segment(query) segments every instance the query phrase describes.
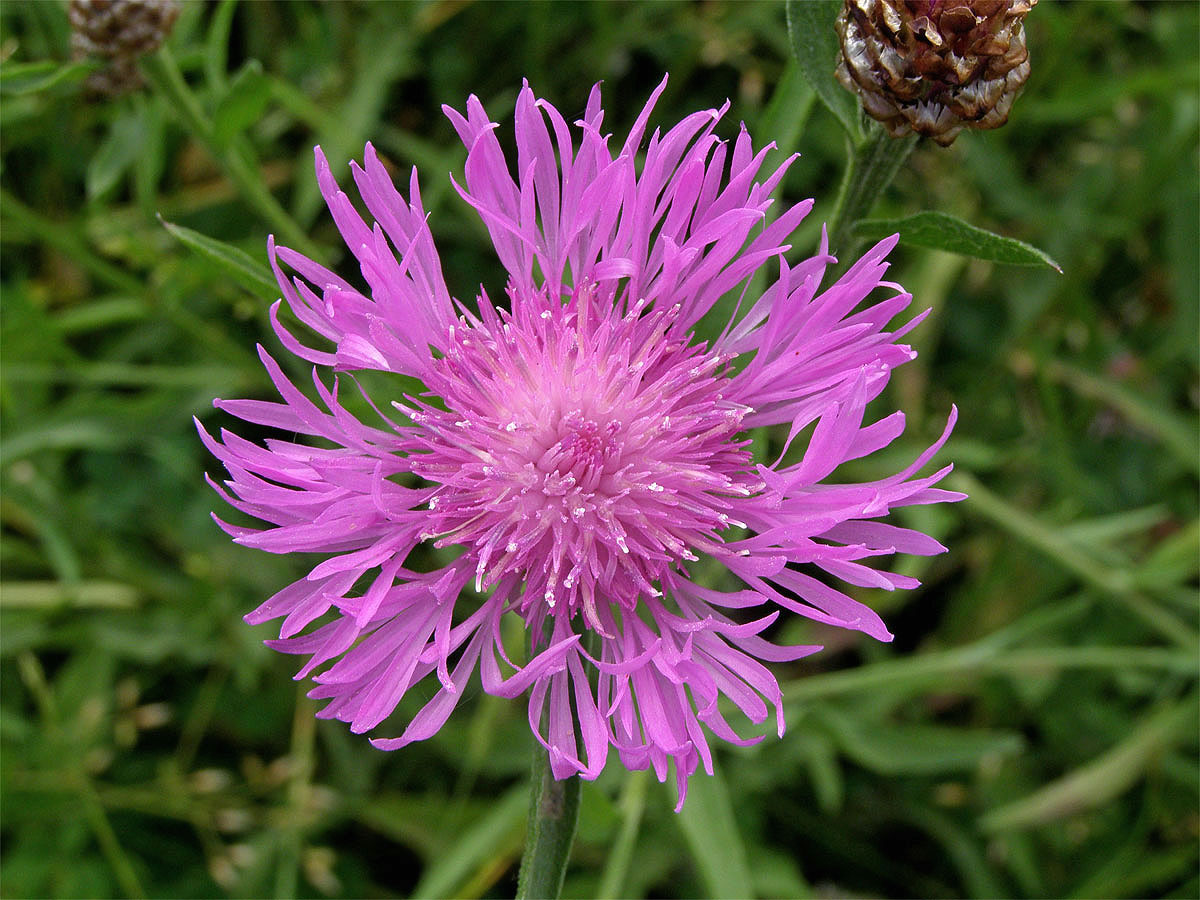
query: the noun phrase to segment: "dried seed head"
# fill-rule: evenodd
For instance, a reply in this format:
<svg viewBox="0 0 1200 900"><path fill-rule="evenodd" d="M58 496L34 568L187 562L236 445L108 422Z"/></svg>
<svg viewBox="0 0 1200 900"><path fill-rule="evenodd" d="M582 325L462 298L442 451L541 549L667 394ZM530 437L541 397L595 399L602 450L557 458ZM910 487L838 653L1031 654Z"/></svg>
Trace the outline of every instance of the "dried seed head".
<svg viewBox="0 0 1200 900"><path fill-rule="evenodd" d="M100 58L109 61L108 67L92 74L86 83L89 89L105 95L115 95L138 87L142 83L136 65L137 58L157 49L170 33L180 12L178 0L71 0L68 15L72 30L71 45L74 58Z"/></svg>
<svg viewBox="0 0 1200 900"><path fill-rule="evenodd" d="M860 96L865 110L897 137L912 131L933 137L940 145L948 146L963 128L990 129L1002 126L1030 70L1022 21L1038 0L847 0L836 24L842 46L837 75L843 86Z"/></svg>

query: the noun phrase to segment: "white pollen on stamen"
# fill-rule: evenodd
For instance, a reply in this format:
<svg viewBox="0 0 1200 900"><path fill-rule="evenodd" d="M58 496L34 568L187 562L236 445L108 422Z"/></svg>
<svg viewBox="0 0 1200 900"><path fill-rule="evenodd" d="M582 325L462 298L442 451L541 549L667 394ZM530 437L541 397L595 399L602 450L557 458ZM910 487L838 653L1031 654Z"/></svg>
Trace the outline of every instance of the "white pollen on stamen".
<svg viewBox="0 0 1200 900"><path fill-rule="evenodd" d="M518 428L518 424L513 420L505 425L505 431L511 433L515 432Z"/></svg>
<svg viewBox="0 0 1200 900"><path fill-rule="evenodd" d="M516 542L509 542L506 546L506 552L514 553L518 550L518 546Z"/></svg>
<svg viewBox="0 0 1200 900"><path fill-rule="evenodd" d="M454 423L456 427L463 428L469 428L471 423L467 420L459 420Z"/></svg>
<svg viewBox="0 0 1200 900"><path fill-rule="evenodd" d="M547 319L551 318L552 313L547 309L540 314L540 318Z"/></svg>
<svg viewBox="0 0 1200 900"><path fill-rule="evenodd" d="M553 592L549 590L544 593L544 599L551 608L555 607L556 599Z"/></svg>
<svg viewBox="0 0 1200 900"><path fill-rule="evenodd" d="M580 518L586 513L586 509L583 507L577 507L572 510L572 515L576 518Z"/></svg>
<svg viewBox="0 0 1200 900"><path fill-rule="evenodd" d="M648 485L648 489L652 492L658 493L659 492L664 492L664 487L655 482L653 482Z"/></svg>

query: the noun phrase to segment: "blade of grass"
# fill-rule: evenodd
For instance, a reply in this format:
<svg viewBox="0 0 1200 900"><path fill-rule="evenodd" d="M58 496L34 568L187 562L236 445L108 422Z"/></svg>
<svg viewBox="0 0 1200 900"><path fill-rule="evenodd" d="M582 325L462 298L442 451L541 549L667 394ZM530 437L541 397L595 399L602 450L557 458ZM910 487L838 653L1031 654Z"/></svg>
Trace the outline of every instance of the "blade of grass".
<svg viewBox="0 0 1200 900"><path fill-rule="evenodd" d="M144 292L144 286L138 278L104 259L95 253L73 228L66 224L53 221L29 207L4 190L0 189L0 215L35 237L65 254L99 280L122 293L138 296Z"/></svg>
<svg viewBox="0 0 1200 900"><path fill-rule="evenodd" d="M649 770L637 770L627 773L619 805L623 816L620 830L606 861L599 887L596 894L597 900L616 900L622 896L636 843L644 810L649 778Z"/></svg>
<svg viewBox="0 0 1200 900"><path fill-rule="evenodd" d="M738 830L728 789L719 769L714 762L714 774L710 776L699 774L689 779L687 800L677 818L698 873L711 898L752 898L754 891L744 846Z"/></svg>
<svg viewBox="0 0 1200 900"><path fill-rule="evenodd" d="M441 853L423 873L412 894L414 898L457 896L456 889L478 868L499 852L510 852L515 855L527 810L528 789L522 784L506 793L495 802L491 812L463 831L447 852Z"/></svg>
<svg viewBox="0 0 1200 900"><path fill-rule="evenodd" d="M1191 651L1152 647L1051 647L1004 653L978 643L954 650L874 663L860 668L810 676L781 684L787 700L791 702L810 700L852 692L906 686L915 691L932 684L944 684L949 675L1028 673L1032 671L1054 672L1063 669L1105 669L1123 671L1134 668L1160 669L1181 674L1194 674L1196 667L1195 655Z"/></svg>
<svg viewBox="0 0 1200 900"><path fill-rule="evenodd" d="M1166 410L1156 407L1141 396L1123 385L1058 360L1049 360L1045 367L1047 374L1054 380L1070 387L1082 396L1099 401L1113 408L1134 425L1162 444L1180 462L1191 472L1200 474L1200 431Z"/></svg>
<svg viewBox="0 0 1200 900"><path fill-rule="evenodd" d="M128 609L138 606L140 594L134 587L116 582L91 580L71 584L47 581L28 582L4 581L0 587L0 609L27 608L42 609L63 606L87 608Z"/></svg>
<svg viewBox="0 0 1200 900"><path fill-rule="evenodd" d="M274 891L275 898L292 898L297 896L297 888L308 808L310 804L312 774L315 766L314 751L316 725L315 704L306 695L306 685L298 685L290 748L291 774L286 793L286 803L277 834L278 839Z"/></svg>
<svg viewBox="0 0 1200 900"><path fill-rule="evenodd" d="M1186 730L1194 731L1197 712L1197 697L1193 695L1154 714L1136 725L1128 738L1098 758L1028 796L993 811L982 818L980 824L985 831L993 832L1041 825L1059 820L1107 803L1125 791L1140 778L1158 755Z"/></svg>
<svg viewBox="0 0 1200 900"><path fill-rule="evenodd" d="M1200 644L1200 637L1180 619L1135 590L1135 576L1131 571L1106 566L1069 541L1060 531L1044 523L1036 517L1010 504L986 488L977 479L960 469L947 478L946 484L950 489L966 492L970 498L968 509L983 515L1008 532L1033 546L1084 582L1118 601L1147 625L1179 646L1193 650Z"/></svg>
<svg viewBox="0 0 1200 900"><path fill-rule="evenodd" d="M144 899L147 895L128 857L120 843L89 776L82 768L73 767L65 776L82 802L84 815L107 863L110 867L124 896ZM43 667L35 655L27 650L18 655L17 662L22 681L33 696L47 732L53 736L59 736L61 731L53 691L47 681Z"/></svg>
<svg viewBox="0 0 1200 900"><path fill-rule="evenodd" d="M5 367L5 378L17 383L43 383L97 386L147 387L168 389L205 387L221 385L237 385L246 381L237 371L225 366L188 366L146 365L106 362L98 362L65 369L50 365L20 364Z"/></svg>
<svg viewBox="0 0 1200 900"><path fill-rule="evenodd" d="M151 312L149 305L140 297L120 296L91 299L87 304L65 309L52 316L55 327L64 335L75 335L131 322L142 321L149 317Z"/></svg>

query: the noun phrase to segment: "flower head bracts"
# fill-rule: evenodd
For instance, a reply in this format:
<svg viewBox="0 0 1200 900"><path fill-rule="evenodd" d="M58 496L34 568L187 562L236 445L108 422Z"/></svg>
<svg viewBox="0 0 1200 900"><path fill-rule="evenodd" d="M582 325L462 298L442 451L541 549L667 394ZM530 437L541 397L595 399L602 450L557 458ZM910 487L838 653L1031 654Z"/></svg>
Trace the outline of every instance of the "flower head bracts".
<svg viewBox="0 0 1200 900"><path fill-rule="evenodd" d="M821 289L828 251L790 267L786 242L812 201L765 216L790 160L758 181L768 147L755 153L744 127L730 147L713 133L725 109L696 112L665 133L644 134L663 81L618 151L603 132L599 87L574 128L525 85L517 101L515 175L477 98L447 114L469 151L460 195L481 215L508 275L507 303L458 303L447 290L413 172L407 200L396 191L371 146L352 174L374 225L364 223L317 151L317 178L337 225L360 264L367 294L295 252L268 244L284 301L298 320L333 346L311 348L271 313L283 346L314 364L314 403L262 352L280 401L217 401L218 407L246 421L323 442L269 440L261 447L226 431L202 439L230 472L221 496L267 526L260 530L220 523L239 543L273 552L317 552L325 557L303 580L280 591L246 618L253 624L283 618L276 649L309 657L297 678L313 677L311 696L329 701L318 715L342 719L357 733L376 728L418 680L435 678L436 693L397 737L373 741L386 750L432 736L451 713L476 668L484 691L511 698L529 690L529 720L557 776L597 777L613 747L628 768L653 767L661 780L674 762L682 804L688 775L712 763L708 737L744 744L721 710L735 708L756 724L774 712L780 735L784 727L778 683L763 662L795 660L820 648L775 646L762 633L785 611L890 640L880 618L830 582L888 589L913 587L916 581L865 564L876 555L942 552L932 537L882 521L894 507L960 498L933 486L949 469L917 477L953 427L907 469L874 483L840 484L828 480L839 464L885 448L904 430L902 413L864 424L865 407L913 352L897 340L921 318L887 330L912 297L882 279L893 239L878 244L833 284ZM349 413L320 369L389 371L421 379L423 394L372 399L378 421L367 424ZM694 338L694 324L765 265L779 277L708 345ZM754 464L746 429L787 423L789 444L812 427L798 463ZM499 637L504 613L519 615L533 638L534 654L522 667L510 661ZM693 582L688 567L702 556L720 561L745 587L729 594ZM421 543L460 550L451 563L428 573L408 567L409 556Z"/></svg>

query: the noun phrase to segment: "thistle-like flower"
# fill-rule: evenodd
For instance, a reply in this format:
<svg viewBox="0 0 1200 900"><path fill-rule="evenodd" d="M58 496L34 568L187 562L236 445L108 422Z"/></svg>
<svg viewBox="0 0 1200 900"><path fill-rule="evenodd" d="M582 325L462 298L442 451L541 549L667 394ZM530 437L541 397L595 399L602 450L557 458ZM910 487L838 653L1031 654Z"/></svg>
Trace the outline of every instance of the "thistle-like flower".
<svg viewBox="0 0 1200 900"><path fill-rule="evenodd" d="M769 218L770 196L792 160L757 181L769 147L754 151L744 127L730 145L713 135L726 107L698 112L644 140L663 79L619 149L610 149L597 85L573 134L558 110L523 87L515 112L515 179L480 101L470 96L465 115L444 109L469 151L460 195L482 217L507 274L506 301L458 302L445 283L413 170L407 200L398 193L370 144L352 176L375 225L366 225L316 150L317 178L336 224L361 266L366 292L298 253L267 243L283 298L271 312L286 351L313 362L316 403L294 386L264 349L259 351L281 400L216 400L225 413L288 434L259 445L228 432L202 438L231 475L219 491L231 505L268 525L263 530L220 523L239 543L276 553L309 552L326 558L245 618L255 624L284 617L276 650L310 657L297 676L317 682L309 696L329 701L320 713L363 733L380 725L414 684L429 677L435 693L398 736L375 739L374 746L391 750L436 734L462 696L476 668L484 691L511 698L529 690L529 722L557 777L599 775L613 746L628 769L653 768L661 781L673 760L682 804L688 776L701 764L711 773L710 737L746 744L726 719L722 699L757 724L773 710L782 736L781 689L763 661L795 660L821 648L775 645L762 636L783 611L890 640L881 618L830 582L891 589L913 587L914 579L866 566L864 559L896 553L935 554L945 549L929 536L883 521L892 508L961 498L934 486L950 468L917 477L951 430L901 472L868 484L829 481L837 465L884 448L904 430L900 411L866 425L863 410L914 352L899 341L923 316L887 330L912 297L883 278L894 237L880 243L823 290L828 248L793 267L785 241L812 206L808 200ZM370 396L373 422L354 417L340 399L346 385L319 372L372 369L417 378L425 389L416 395ZM789 446L812 425L795 461L755 464L747 432L767 425L787 425ZM741 291L740 311L708 345L693 330L721 297ZM501 640L501 617L520 616L533 648L524 665L511 661ZM690 567L703 557L723 564L744 587L727 593L696 582ZM421 543L458 552L443 568L420 571L409 558ZM281 303L331 346L313 349L294 336L278 318ZM747 281L765 266L773 281L759 296L745 297Z"/></svg>

